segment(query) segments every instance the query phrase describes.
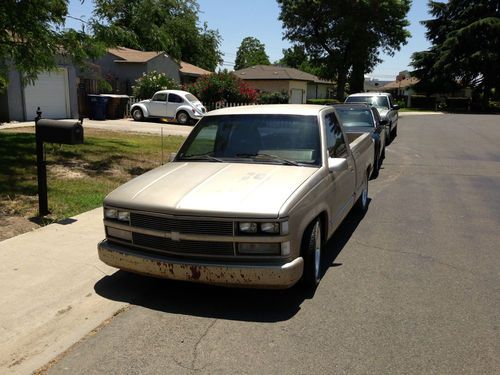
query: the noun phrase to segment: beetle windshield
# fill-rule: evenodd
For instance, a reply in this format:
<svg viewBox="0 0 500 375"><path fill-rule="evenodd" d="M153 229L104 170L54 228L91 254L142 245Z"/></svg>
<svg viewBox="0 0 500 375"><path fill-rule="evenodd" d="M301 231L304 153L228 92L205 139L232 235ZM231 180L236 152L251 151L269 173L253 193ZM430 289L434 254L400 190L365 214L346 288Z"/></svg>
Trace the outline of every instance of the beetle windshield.
<svg viewBox="0 0 500 375"><path fill-rule="evenodd" d="M337 107L336 110L341 120L343 125L348 128L357 127L374 127L374 123L371 111L369 108L343 107Z"/></svg>
<svg viewBox="0 0 500 375"><path fill-rule="evenodd" d="M319 165L321 161L319 128L317 117L313 116L287 115L269 115L253 114L245 115L208 116L200 121L179 152L177 160L216 161L278 164L289 165Z"/></svg>
<svg viewBox="0 0 500 375"><path fill-rule="evenodd" d="M347 98L345 102L348 103L366 103L377 108L382 108L389 109L389 105L388 98L385 96L352 96Z"/></svg>

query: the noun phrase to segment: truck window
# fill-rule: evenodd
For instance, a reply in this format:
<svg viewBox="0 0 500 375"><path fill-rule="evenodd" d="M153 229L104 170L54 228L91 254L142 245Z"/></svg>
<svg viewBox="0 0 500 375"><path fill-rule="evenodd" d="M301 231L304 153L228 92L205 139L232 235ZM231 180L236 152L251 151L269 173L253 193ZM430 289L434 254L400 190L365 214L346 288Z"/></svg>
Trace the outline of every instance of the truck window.
<svg viewBox="0 0 500 375"><path fill-rule="evenodd" d="M332 112L325 116L325 127L327 143L328 152L330 157L335 158L347 158L347 148L340 125L336 115Z"/></svg>

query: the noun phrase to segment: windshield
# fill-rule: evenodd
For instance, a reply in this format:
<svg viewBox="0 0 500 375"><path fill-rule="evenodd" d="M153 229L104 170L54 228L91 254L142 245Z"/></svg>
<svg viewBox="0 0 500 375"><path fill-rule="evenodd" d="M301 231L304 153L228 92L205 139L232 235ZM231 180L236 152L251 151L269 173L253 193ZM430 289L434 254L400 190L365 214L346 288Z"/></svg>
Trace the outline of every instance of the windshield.
<svg viewBox="0 0 500 375"><path fill-rule="evenodd" d="M179 152L177 160L191 160L213 162L231 162L264 163L291 165L319 165L321 161L319 128L317 116L281 115L254 115L207 116L200 121Z"/></svg>
<svg viewBox="0 0 500 375"><path fill-rule="evenodd" d="M388 100L386 96L352 96L347 98L345 102L348 103L366 103L377 108L382 108L389 109L389 104Z"/></svg>
<svg viewBox="0 0 500 375"><path fill-rule="evenodd" d="M336 110L341 120L343 125L348 128L359 127L375 127L372 115L371 110L367 108L343 107L337 107Z"/></svg>
<svg viewBox="0 0 500 375"><path fill-rule="evenodd" d="M200 100L193 95L191 94L186 94L185 96L187 100L191 102L196 102Z"/></svg>

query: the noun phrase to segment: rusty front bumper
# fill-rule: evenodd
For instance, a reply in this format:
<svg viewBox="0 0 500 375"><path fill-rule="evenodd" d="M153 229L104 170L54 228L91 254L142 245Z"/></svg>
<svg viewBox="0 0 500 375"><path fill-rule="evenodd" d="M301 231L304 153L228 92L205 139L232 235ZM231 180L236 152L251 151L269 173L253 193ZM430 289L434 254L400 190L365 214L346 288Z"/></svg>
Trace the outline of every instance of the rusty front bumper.
<svg viewBox="0 0 500 375"><path fill-rule="evenodd" d="M229 286L267 288L283 289L291 287L301 278L303 271L303 258L299 257L292 261L281 265L241 264L228 263L224 264L211 262L195 261L187 261L137 253L118 245L112 244L104 240L98 244L98 252L100 260L110 266L136 273L157 277L178 280Z"/></svg>

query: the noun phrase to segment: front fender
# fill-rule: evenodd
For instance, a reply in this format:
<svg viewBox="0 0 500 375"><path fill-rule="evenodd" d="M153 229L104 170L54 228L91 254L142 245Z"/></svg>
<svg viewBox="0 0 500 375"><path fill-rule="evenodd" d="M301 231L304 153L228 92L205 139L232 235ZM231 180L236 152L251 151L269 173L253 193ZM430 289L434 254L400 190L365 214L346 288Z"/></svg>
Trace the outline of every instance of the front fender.
<svg viewBox="0 0 500 375"><path fill-rule="evenodd" d="M149 112L147 106L143 103L136 103L132 105L130 109L130 112L132 112L134 108L139 108L142 110L144 118L149 117Z"/></svg>

